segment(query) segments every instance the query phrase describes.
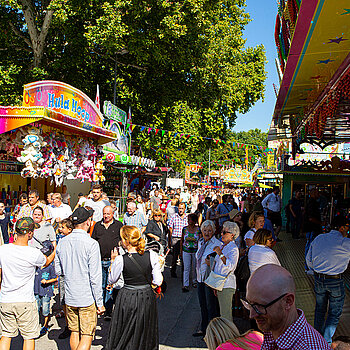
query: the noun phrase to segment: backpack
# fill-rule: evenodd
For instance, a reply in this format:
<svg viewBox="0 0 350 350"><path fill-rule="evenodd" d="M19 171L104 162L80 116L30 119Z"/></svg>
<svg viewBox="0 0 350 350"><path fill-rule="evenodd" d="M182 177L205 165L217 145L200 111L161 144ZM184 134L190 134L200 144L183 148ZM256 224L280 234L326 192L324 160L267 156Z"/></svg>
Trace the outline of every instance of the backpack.
<svg viewBox="0 0 350 350"><path fill-rule="evenodd" d="M235 272L235 274L238 280L245 281L247 281L248 280L250 276L250 272L248 259L248 255L249 249L247 249L246 253L239 259Z"/></svg>

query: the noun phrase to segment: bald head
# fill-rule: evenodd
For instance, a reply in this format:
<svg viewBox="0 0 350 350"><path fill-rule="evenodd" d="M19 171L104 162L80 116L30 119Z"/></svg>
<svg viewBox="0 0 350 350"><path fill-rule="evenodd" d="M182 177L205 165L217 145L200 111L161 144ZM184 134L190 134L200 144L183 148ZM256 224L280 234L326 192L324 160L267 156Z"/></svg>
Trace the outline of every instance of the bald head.
<svg viewBox="0 0 350 350"><path fill-rule="evenodd" d="M278 265L274 264L266 264L257 269L252 275L248 281L247 286L247 292L249 288L249 290L254 291L258 291L262 296L266 296L270 301L272 296L272 298L277 297L285 293L290 293L295 295L295 285L294 280L291 274L284 268Z"/></svg>
<svg viewBox="0 0 350 350"><path fill-rule="evenodd" d="M104 223L108 223L112 222L114 213L113 208L110 206L105 206L103 209L103 221Z"/></svg>

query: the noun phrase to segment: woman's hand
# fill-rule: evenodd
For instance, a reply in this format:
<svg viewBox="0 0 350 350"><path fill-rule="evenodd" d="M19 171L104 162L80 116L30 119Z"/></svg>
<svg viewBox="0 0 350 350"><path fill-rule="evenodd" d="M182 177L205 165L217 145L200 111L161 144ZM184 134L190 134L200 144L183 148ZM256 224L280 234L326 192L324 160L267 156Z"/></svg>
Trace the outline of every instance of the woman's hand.
<svg viewBox="0 0 350 350"><path fill-rule="evenodd" d="M116 246L111 252L111 261L114 261L117 256L119 255L118 249Z"/></svg>
<svg viewBox="0 0 350 350"><path fill-rule="evenodd" d="M217 247L214 247L213 251L214 249L214 253L215 252L220 256L222 253L222 251L220 247L219 246L215 246Z"/></svg>
<svg viewBox="0 0 350 350"><path fill-rule="evenodd" d="M210 266L210 259L206 258L205 261L205 263L208 265L206 266Z"/></svg>
<svg viewBox="0 0 350 350"><path fill-rule="evenodd" d="M213 289L213 293L215 296L216 298L217 296L217 290L215 289Z"/></svg>

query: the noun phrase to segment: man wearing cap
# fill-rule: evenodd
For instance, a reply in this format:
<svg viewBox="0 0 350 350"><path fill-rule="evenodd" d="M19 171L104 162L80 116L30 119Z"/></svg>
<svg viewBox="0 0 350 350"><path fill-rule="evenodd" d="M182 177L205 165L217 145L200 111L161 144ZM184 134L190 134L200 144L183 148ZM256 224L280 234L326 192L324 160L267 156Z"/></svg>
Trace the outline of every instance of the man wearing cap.
<svg viewBox="0 0 350 350"><path fill-rule="evenodd" d="M71 349L90 349L97 323L97 314L101 314L104 312L103 299L101 258L99 244L89 236L88 232L92 223L93 210L88 210L83 207L79 207L72 213L72 221L75 229L70 234L59 241L57 248L57 254L55 260L55 271L58 276L64 275L65 299L67 313L68 327L71 332L70 343Z"/></svg>
<svg viewBox="0 0 350 350"><path fill-rule="evenodd" d="M34 350L35 346L35 340L40 334L39 318L37 306L34 295L34 280L37 267L46 267L53 261L55 254L55 250L47 257L39 250L28 246L28 241L33 234L36 225L32 219L28 217L23 217L17 221L16 228L16 238L14 243L6 245L0 246L0 283L1 287L0 294L0 327L2 330L2 336L0 340L0 349L10 349L11 339L17 336L19 331L24 340L23 349L30 350Z"/></svg>

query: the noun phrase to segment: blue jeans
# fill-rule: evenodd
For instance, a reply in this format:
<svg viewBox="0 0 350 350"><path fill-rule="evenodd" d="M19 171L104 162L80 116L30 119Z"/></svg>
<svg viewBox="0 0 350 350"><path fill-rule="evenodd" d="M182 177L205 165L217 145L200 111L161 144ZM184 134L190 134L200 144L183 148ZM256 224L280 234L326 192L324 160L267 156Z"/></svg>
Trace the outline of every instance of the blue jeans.
<svg viewBox="0 0 350 350"><path fill-rule="evenodd" d="M218 301L214 294L212 289L207 286L203 282L199 282L197 285L198 297L201 310L201 331L206 334L206 329L210 321L214 318L219 316L219 312Z"/></svg>
<svg viewBox="0 0 350 350"><path fill-rule="evenodd" d="M306 263L306 257L309 250L311 244L315 237L315 235L313 231L311 232L306 232L306 237L305 254L305 261L304 266L305 264L305 270L309 270L309 269Z"/></svg>
<svg viewBox="0 0 350 350"><path fill-rule="evenodd" d="M35 295L36 302L37 302L39 314L42 307L42 315L45 317L49 316L50 312L50 303L51 297L47 296L43 296Z"/></svg>
<svg viewBox="0 0 350 350"><path fill-rule="evenodd" d="M314 323L315 329L321 333L329 344L331 344L333 336L336 330L342 312L345 296L344 279L326 279L315 277L315 283L314 288L316 296L315 318ZM328 312L327 319L325 320L327 309L328 307Z"/></svg>
<svg viewBox="0 0 350 350"><path fill-rule="evenodd" d="M108 261L101 261L102 267L102 283L103 295L104 305L106 309L106 315L110 315L112 311L113 306L113 302L112 295L109 291L105 290L108 284L108 280L109 268L112 262Z"/></svg>

